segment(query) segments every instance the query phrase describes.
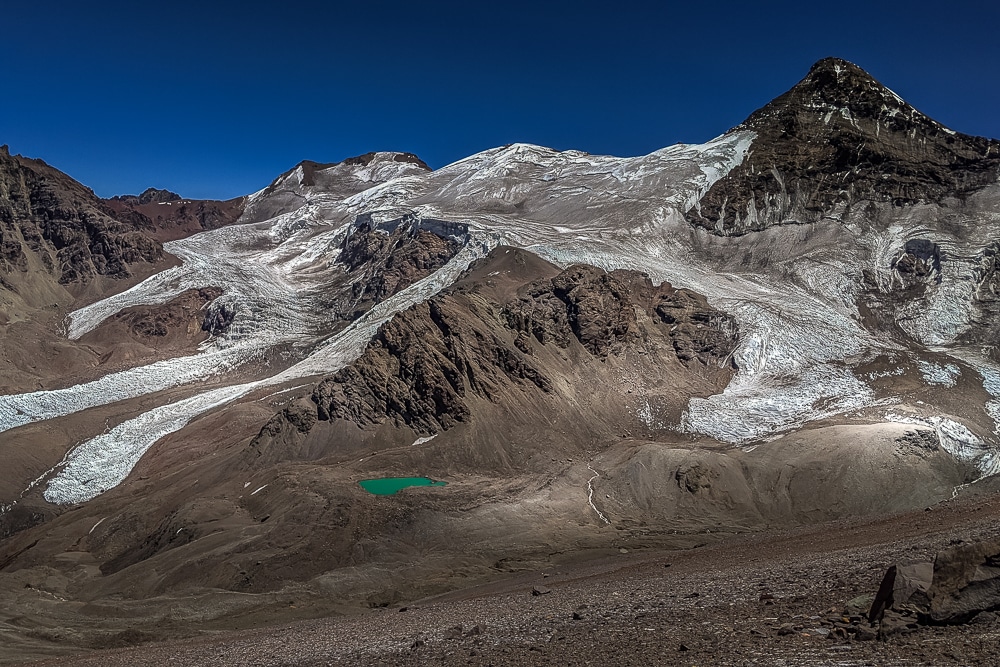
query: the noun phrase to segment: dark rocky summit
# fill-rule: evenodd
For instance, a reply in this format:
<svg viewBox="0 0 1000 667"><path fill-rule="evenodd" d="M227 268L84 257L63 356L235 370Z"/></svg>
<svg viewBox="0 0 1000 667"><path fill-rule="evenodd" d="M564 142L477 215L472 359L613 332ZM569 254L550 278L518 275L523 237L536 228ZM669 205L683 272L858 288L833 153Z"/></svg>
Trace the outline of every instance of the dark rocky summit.
<svg viewBox="0 0 1000 667"><path fill-rule="evenodd" d="M1000 179L1000 141L953 132L916 110L853 63L829 57L815 64L805 78L789 91L756 112L734 130L748 130L757 134L746 160L717 182L687 216L690 222L720 235L735 236L781 224L806 224L828 217L839 218L852 207L864 206L867 201L903 206L961 196Z"/></svg>
<svg viewBox="0 0 1000 667"><path fill-rule="evenodd" d="M153 203L166 203L170 202L181 201L182 197L177 194L164 189L160 189L149 187L139 195L119 195L111 198L112 201L119 201L127 203L143 205Z"/></svg>

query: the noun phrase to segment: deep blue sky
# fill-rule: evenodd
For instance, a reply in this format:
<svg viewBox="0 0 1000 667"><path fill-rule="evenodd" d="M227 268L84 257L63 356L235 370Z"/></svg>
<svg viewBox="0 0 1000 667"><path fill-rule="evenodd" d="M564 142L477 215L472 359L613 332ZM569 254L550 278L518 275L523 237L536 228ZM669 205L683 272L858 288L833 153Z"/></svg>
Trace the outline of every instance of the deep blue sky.
<svg viewBox="0 0 1000 667"><path fill-rule="evenodd" d="M700 142L718 135L797 82L817 59L832 54L859 64L922 111L961 132L1000 137L1000 1L906 2L614 2L522 0L294 2L98 2L8 2L0 16L0 86L0 140L15 152L44 159L106 196L162 186L190 197L233 197L256 190L302 159L334 161L371 150L412 150L435 168L490 147L518 141L618 155L640 155L679 141Z"/></svg>

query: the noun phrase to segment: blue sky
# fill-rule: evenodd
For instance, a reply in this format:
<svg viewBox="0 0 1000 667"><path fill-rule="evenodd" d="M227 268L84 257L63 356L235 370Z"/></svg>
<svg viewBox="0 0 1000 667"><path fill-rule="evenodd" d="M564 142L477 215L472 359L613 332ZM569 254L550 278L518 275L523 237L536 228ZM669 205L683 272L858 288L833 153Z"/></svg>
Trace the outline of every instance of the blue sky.
<svg viewBox="0 0 1000 667"><path fill-rule="evenodd" d="M514 142L635 156L678 142L700 142L718 135L800 80L814 61L832 54L857 63L922 111L959 131L1000 138L1000 39L1000 3L983 1L927 2L699 2L483 1L223 2L179 0L155 4L99 1L10 4L0 19L0 82L6 95L0 109L0 141L18 153L46 160L106 196L163 186L189 197L233 197L257 190L302 159L333 161L372 150L411 150L435 168L483 149Z"/></svg>

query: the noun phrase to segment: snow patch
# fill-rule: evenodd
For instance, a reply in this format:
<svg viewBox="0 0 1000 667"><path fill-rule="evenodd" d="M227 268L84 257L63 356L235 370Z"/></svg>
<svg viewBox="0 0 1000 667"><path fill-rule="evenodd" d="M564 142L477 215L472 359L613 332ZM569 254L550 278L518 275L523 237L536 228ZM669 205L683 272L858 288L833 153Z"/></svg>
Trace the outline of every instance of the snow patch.
<svg viewBox="0 0 1000 667"><path fill-rule="evenodd" d="M951 387L955 386L960 373L959 367L953 363L941 364L918 360L917 365L927 384Z"/></svg>

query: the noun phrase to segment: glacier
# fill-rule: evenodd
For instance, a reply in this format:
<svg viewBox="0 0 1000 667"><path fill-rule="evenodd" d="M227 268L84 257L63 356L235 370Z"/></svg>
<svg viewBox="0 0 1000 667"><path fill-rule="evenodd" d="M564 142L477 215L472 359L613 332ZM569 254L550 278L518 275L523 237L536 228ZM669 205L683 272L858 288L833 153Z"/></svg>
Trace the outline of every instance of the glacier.
<svg viewBox="0 0 1000 667"><path fill-rule="evenodd" d="M0 397L0 431L176 387L193 394L160 406L77 445L47 484L45 499L59 503L83 502L122 482L150 446L206 412L265 388L338 370L357 358L382 322L450 285L472 262L500 244L523 248L559 265L585 262L605 269L628 268L706 295L713 306L734 316L741 340L734 355L739 371L722 394L691 401L679 427L684 431L739 445L761 440L819 418L885 404L852 364L887 351L900 352L898 343L867 330L857 309L857 277L867 270L888 290L894 277L884 269L904 240L929 231L918 224L876 228L848 218L831 220L829 226L780 227L737 242L689 226L684 217L715 182L741 163L754 144L754 132L734 131L704 144L671 146L642 157L618 158L518 144L485 151L431 172L379 156L355 182L340 165L316 172L310 187L300 167L251 197L241 223L164 245L183 262L125 291L70 314L68 336L79 337L125 307L164 303L187 289L216 285L239 310L233 329L207 342L197 354L134 368L66 389ZM339 242L362 214L381 224L407 216L463 224L469 231L463 250L442 269L384 302L340 332L332 334L314 304L329 278ZM945 247L961 261L950 266L946 284L931 295L931 320L907 319L914 338L932 344L954 341L970 320L968 276L976 257L970 240L957 238ZM925 366L928 383L956 375L948 365ZM976 237L999 231L996 217L979 217ZM981 451L973 457L957 444L953 449L989 468ZM769 259L767 271L756 266L754 252ZM995 368L989 360L980 362L983 374ZM960 433L948 442L973 442ZM199 388L208 379L217 386L207 391ZM241 381L236 369L255 376Z"/></svg>

